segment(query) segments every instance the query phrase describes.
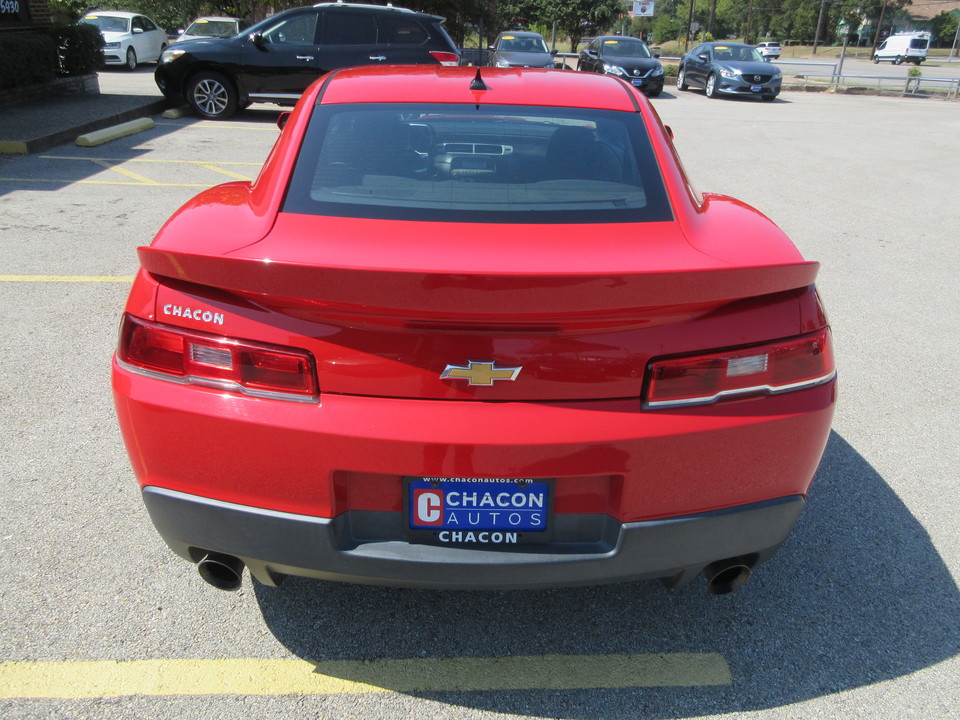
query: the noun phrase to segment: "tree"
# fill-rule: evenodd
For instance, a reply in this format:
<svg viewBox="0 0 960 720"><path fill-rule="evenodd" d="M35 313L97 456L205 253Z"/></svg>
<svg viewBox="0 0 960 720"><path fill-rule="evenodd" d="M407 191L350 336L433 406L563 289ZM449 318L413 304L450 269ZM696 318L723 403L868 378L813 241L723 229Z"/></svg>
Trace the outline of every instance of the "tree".
<svg viewBox="0 0 960 720"><path fill-rule="evenodd" d="M956 36L958 27L958 23L960 23L960 12L957 11L945 12L945 10L930 20L931 32L935 39L938 47L952 47L953 40Z"/></svg>

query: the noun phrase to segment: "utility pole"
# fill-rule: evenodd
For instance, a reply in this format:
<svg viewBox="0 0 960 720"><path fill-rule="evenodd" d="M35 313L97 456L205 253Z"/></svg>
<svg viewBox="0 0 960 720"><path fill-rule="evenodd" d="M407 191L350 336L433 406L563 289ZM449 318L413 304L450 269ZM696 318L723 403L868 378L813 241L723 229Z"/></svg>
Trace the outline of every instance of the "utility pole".
<svg viewBox="0 0 960 720"><path fill-rule="evenodd" d="M886 5L886 1L884 1L881 7L881 11L878 23L877 29L873 43L874 52L879 44L879 39L881 31L883 18L885 13Z"/></svg>
<svg viewBox="0 0 960 720"><path fill-rule="evenodd" d="M826 4L827 0L822 0L821 3L818 20L812 52L812 54L816 55L820 39Z"/></svg>

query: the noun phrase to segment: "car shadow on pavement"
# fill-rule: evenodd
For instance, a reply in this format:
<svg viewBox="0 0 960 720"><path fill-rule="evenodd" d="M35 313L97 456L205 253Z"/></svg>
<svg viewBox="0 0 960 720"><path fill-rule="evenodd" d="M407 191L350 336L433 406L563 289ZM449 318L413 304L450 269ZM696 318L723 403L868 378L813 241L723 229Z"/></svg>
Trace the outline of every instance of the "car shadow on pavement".
<svg viewBox="0 0 960 720"><path fill-rule="evenodd" d="M466 708L558 718L673 718L779 707L913 673L960 654L960 592L925 530L879 474L842 437L832 433L804 516L783 549L736 594L709 597L702 580L678 590L665 590L657 581L542 591L443 592L359 586L289 578L279 589L255 584L256 595L268 628L289 651L310 661L560 655L576 664L576 656L688 653L721 653L734 678L731 685L603 690L533 690L411 693Z"/></svg>

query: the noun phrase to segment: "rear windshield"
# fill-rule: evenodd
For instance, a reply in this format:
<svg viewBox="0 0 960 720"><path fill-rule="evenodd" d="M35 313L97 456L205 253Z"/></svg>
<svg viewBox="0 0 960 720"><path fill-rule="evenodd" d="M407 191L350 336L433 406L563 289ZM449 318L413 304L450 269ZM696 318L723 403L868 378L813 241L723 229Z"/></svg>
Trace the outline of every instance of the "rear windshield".
<svg viewBox="0 0 960 720"><path fill-rule="evenodd" d="M911 49L926 49L928 41L925 39L920 39L916 38L911 40L910 45Z"/></svg>
<svg viewBox="0 0 960 720"><path fill-rule="evenodd" d="M361 104L317 106L301 150L284 206L286 212L353 217L458 222L577 223L661 221L673 219L661 176L640 116L635 113L546 107L398 104Z"/></svg>

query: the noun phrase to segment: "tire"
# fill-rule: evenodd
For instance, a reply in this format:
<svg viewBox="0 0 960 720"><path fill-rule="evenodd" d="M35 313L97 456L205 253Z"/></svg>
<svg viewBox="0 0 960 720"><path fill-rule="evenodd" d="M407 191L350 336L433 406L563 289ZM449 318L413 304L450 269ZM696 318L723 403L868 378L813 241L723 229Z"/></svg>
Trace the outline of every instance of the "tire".
<svg viewBox="0 0 960 720"><path fill-rule="evenodd" d="M662 89L657 90L645 93L648 98L654 98L660 96Z"/></svg>
<svg viewBox="0 0 960 720"><path fill-rule="evenodd" d="M677 81L677 86L678 90L682 91L686 91L689 87L685 81L685 70L683 66L680 66L678 70Z"/></svg>
<svg viewBox="0 0 960 720"><path fill-rule="evenodd" d="M921 65L922 61L922 59L916 59L914 62L915 66L919 67Z"/></svg>
<svg viewBox="0 0 960 720"><path fill-rule="evenodd" d="M878 55L874 55L873 58L873 63L875 64L879 64L880 60Z"/></svg>
<svg viewBox="0 0 960 720"><path fill-rule="evenodd" d="M230 117L238 110L238 94L231 82L224 76L219 73L208 71L201 71L190 78L186 87L186 100L198 115L207 119L225 119Z"/></svg>
<svg viewBox="0 0 960 720"><path fill-rule="evenodd" d="M129 47L126 53L126 57L125 68L129 71L135 71L138 63L136 52L133 47Z"/></svg>
<svg viewBox="0 0 960 720"><path fill-rule="evenodd" d="M775 100L777 96L771 95L762 95L761 97L763 101L771 102Z"/></svg>
<svg viewBox="0 0 960 720"><path fill-rule="evenodd" d="M710 73L707 78L705 85L705 93L707 97L712 99L717 97L717 77L715 73Z"/></svg>
<svg viewBox="0 0 960 720"><path fill-rule="evenodd" d="M902 64L903 60L903 56L896 56L893 61L893 65L898 65Z"/></svg>

